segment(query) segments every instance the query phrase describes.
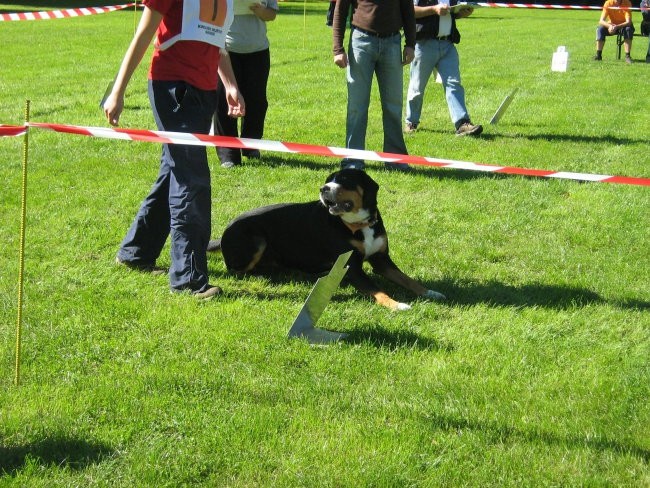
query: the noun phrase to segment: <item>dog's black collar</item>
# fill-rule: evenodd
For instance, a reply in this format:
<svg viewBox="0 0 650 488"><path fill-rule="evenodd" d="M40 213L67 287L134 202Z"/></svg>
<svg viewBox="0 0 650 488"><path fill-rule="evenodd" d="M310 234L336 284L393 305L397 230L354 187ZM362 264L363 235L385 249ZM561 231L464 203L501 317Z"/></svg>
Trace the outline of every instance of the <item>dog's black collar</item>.
<svg viewBox="0 0 650 488"><path fill-rule="evenodd" d="M362 221L351 223L343 221L345 224L353 233L367 227L369 228L373 226L377 223L378 219L376 213L375 215L370 216L366 219Z"/></svg>

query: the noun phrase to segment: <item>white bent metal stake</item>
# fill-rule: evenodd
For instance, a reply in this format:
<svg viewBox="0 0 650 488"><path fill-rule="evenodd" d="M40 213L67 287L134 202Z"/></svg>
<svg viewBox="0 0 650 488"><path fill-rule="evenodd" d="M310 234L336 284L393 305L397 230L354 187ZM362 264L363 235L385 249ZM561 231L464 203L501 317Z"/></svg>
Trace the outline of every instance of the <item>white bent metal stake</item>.
<svg viewBox="0 0 650 488"><path fill-rule="evenodd" d="M305 338L311 344L327 344L338 341L346 337L348 334L328 331L323 329L316 328L315 323L317 322L348 269L345 265L352 253L352 250L339 256L330 271L327 275L318 279L288 333L288 338Z"/></svg>
<svg viewBox="0 0 650 488"><path fill-rule="evenodd" d="M508 95L505 98L495 113L490 121L490 124L496 125L503 115L511 103L514 96L517 92L519 88L514 88L512 92Z"/></svg>

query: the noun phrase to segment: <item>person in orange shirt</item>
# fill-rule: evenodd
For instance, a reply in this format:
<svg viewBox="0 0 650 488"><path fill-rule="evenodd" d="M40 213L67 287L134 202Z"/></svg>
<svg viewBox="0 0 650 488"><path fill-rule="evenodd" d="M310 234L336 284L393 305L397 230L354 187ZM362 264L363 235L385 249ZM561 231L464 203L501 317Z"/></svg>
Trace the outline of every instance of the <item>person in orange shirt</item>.
<svg viewBox="0 0 650 488"><path fill-rule="evenodd" d="M593 59L597 61L602 60L602 52L605 42L606 36L616 35L622 33L624 41L625 59L626 63L631 64L632 60L630 54L634 29L631 18L630 8L632 7L630 0L607 0L604 4L597 29L596 50L596 54Z"/></svg>

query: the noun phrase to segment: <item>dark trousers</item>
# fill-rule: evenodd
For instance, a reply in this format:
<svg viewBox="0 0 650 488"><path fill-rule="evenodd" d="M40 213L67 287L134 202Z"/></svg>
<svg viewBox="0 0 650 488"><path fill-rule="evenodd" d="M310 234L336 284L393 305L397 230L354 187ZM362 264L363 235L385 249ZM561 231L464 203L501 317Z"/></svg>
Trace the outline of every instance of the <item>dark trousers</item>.
<svg viewBox="0 0 650 488"><path fill-rule="evenodd" d="M171 235L171 265L169 275L171 289L176 290L204 291L208 284L208 273L206 252L211 230L211 200L210 175L205 146L166 144L163 147L158 177L149 194L143 202L121 246L117 256L123 261L138 264L154 264L160 254L168 235ZM179 132L208 134L216 105L216 92L198 89L182 81L149 81L149 96L155 119L159 130Z"/></svg>
<svg viewBox="0 0 650 488"><path fill-rule="evenodd" d="M607 36L617 35L617 33L613 34L610 34L607 28L602 26L597 26L597 32L596 41L605 41ZM633 37L635 30L633 25L625 27L620 30L622 34L624 39L633 39Z"/></svg>
<svg viewBox="0 0 650 488"><path fill-rule="evenodd" d="M263 138L264 123L268 105L266 93L270 69L270 50L266 50L244 54L229 52L231 62L239 90L244 99L246 107L246 113L241 122L241 134L238 134L238 120L228 116L228 107L225 94L225 90L221 82L217 90L217 108L214 118L215 135L259 139ZM221 162L230 161L236 164L241 164L241 151L236 148L217 147L217 153Z"/></svg>

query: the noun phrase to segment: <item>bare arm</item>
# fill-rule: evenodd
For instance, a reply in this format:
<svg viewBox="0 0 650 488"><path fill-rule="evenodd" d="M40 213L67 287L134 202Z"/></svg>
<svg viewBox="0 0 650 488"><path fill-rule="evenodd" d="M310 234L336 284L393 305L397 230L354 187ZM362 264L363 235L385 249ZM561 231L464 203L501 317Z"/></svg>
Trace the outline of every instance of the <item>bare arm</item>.
<svg viewBox="0 0 650 488"><path fill-rule="evenodd" d="M432 6L427 6L423 7L419 6L414 6L415 18L421 18L433 15L443 16L449 14L449 6L440 4Z"/></svg>
<svg viewBox="0 0 650 488"><path fill-rule="evenodd" d="M114 126L118 125L120 116L124 107L124 95L128 84L135 70L141 61L149 46L158 26L163 18L162 14L145 7L135 35L124 57L114 83L111 93L107 98L103 106L104 112L110 124Z"/></svg>
<svg viewBox="0 0 650 488"><path fill-rule="evenodd" d="M220 79L224 86L226 94L226 100L228 104L228 115L232 117L241 117L245 115L245 103L243 98L238 89L237 81L236 80L228 53L225 49L221 49L220 54L220 59L218 71Z"/></svg>

